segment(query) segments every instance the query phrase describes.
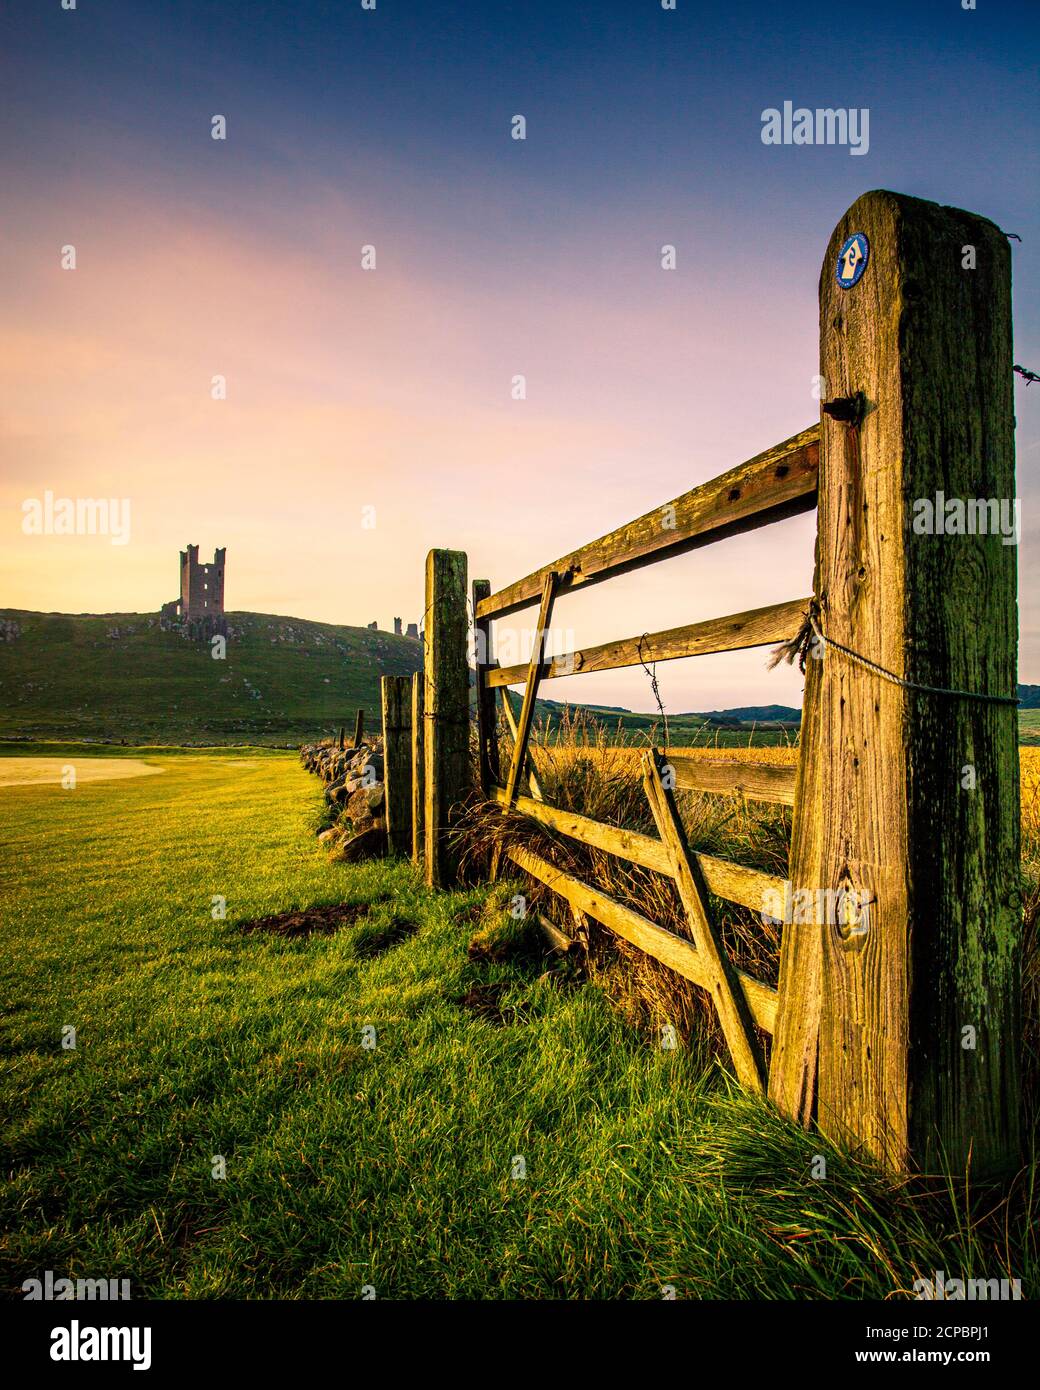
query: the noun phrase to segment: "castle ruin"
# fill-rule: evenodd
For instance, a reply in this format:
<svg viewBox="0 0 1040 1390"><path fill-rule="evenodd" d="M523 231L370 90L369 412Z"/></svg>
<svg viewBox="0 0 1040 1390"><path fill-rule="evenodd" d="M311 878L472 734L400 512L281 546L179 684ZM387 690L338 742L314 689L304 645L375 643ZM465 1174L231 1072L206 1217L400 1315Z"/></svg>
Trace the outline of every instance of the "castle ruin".
<svg viewBox="0 0 1040 1390"><path fill-rule="evenodd" d="M226 630L224 615L224 580L226 548L215 549L213 562L200 564L198 557L199 546L190 544L180 554L180 597L161 605L161 619L167 623L180 622L190 631L205 636Z"/></svg>
<svg viewBox="0 0 1040 1390"><path fill-rule="evenodd" d="M406 631L402 632L403 620L399 617L394 617L393 622L393 631L395 636L403 636L416 640L420 639L417 623L408 623ZM367 624L367 630L372 631L379 631L378 625L378 621L373 621Z"/></svg>

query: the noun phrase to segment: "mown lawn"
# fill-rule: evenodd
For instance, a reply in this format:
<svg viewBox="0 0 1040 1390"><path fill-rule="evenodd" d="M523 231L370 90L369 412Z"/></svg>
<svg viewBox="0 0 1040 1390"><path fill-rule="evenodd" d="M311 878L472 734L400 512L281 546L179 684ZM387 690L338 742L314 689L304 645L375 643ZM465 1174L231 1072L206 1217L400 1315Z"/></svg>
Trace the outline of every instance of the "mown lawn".
<svg viewBox="0 0 1040 1390"><path fill-rule="evenodd" d="M992 1192L975 1206L959 1184L926 1183L931 1197L897 1190L735 1092L710 1058L630 1029L594 987L577 985L541 959L500 965L468 961L469 910L483 893L428 894L405 863L351 867L329 863L314 841L322 793L291 755L148 754L162 774L62 788L17 786L0 791L2 861L3 1129L0 1290L14 1296L28 1276L129 1277L135 1297L357 1298L370 1285L378 1298L887 1297L936 1269L972 1277L1021 1277L1028 1297L1035 1267L1035 1213L1021 1187L985 1226L976 1219L996 1203ZM347 901L372 904L370 915L332 935L293 939L237 930L237 923L294 908ZM476 984L503 981L509 1023L487 1022L456 1002ZM813 1178L813 1156L827 1155L827 1177ZM63 1026L76 1028L76 1050L62 1049ZM213 919L214 896L226 899L226 919ZM212 1176L219 1155L227 1177Z"/></svg>

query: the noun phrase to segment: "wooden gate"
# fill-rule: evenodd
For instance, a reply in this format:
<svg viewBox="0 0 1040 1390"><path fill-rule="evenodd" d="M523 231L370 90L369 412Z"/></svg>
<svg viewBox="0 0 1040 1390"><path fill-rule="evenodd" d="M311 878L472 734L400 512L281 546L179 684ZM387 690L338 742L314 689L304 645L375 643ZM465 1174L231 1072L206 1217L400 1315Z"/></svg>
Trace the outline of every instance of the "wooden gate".
<svg viewBox="0 0 1040 1390"><path fill-rule="evenodd" d="M1017 1162L1019 1133L1020 953L1016 549L998 529L951 534L937 518L952 498L986 517L1015 495L1009 249L1003 232L978 216L889 192L860 197L838 224L827 248L820 279L820 373L825 385L820 423L494 593L486 580L473 585L480 778L485 795L573 839L674 878L690 926L688 941L526 849L509 851L515 864L585 914L711 993L738 1077L794 1118L897 1169L944 1160L987 1174ZM669 748L644 753L642 771L657 838L546 805L528 755L535 700L544 682L560 676L780 643L797 643L808 656L798 771L722 758L709 762ZM814 593L756 609L545 658L545 637L559 596L813 508L819 511ZM789 880L690 849L672 788L750 797L794 806ZM712 917L711 893L760 911L795 892L839 904L833 920L784 923L778 991L733 967ZM492 622L539 604L532 659L523 666L499 667L492 657ZM525 689L518 719L504 700L515 738L509 767L500 767L495 731L495 692L521 683ZM426 715L444 682L429 663L440 639L430 627L458 627L457 603L449 616L428 601ZM428 780L443 775L426 756L426 852L451 815Z"/></svg>

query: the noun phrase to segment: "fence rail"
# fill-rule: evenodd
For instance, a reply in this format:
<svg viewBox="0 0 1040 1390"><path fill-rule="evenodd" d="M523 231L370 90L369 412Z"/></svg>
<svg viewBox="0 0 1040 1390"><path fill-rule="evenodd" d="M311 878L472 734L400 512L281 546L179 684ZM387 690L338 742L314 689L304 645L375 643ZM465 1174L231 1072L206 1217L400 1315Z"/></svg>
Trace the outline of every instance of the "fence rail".
<svg viewBox="0 0 1040 1390"><path fill-rule="evenodd" d="M558 574L560 592L570 591L685 552L689 550L816 507L820 428L817 423L706 484L691 490L480 601L476 609L477 619L502 618L539 600L548 573Z"/></svg>
<svg viewBox="0 0 1040 1390"><path fill-rule="evenodd" d="M622 639L554 656L541 674L542 680L696 656L777 644L790 640L800 631L810 599L803 598L723 617L705 620L660 632ZM519 684L527 678L528 663L487 670L486 685L492 689Z"/></svg>
<svg viewBox="0 0 1040 1390"><path fill-rule="evenodd" d="M674 872L667 850L660 839L593 819L572 811L555 807L535 798L517 797L514 808L532 820L584 845L600 850L655 872L674 878ZM697 858L709 890L717 896L759 912L764 903L784 899L784 879L757 869L704 853L697 853ZM492 789L493 799L503 806L507 804L506 789L498 785Z"/></svg>
<svg viewBox="0 0 1040 1390"><path fill-rule="evenodd" d="M667 750L665 755L674 771L675 786L679 789L727 795L740 795L752 800L794 806L797 773L795 768L730 759L709 760L693 757L676 750Z"/></svg>

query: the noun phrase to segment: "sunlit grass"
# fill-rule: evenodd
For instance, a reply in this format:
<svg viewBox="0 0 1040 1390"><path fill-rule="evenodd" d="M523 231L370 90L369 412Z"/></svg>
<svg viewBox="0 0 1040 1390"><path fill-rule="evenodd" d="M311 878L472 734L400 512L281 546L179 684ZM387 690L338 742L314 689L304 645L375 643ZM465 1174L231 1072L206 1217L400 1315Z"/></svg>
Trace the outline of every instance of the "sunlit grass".
<svg viewBox="0 0 1040 1390"><path fill-rule="evenodd" d="M129 1277L135 1297L357 1297L368 1283L383 1297L659 1297L667 1284L681 1297L895 1297L935 1269L1032 1281L1036 1217L1021 1184L1003 1206L998 1194L968 1201L939 1182L906 1188L850 1161L734 1089L699 1034L669 1051L655 1030L632 1026L600 989L535 956L467 958L484 889L431 895L405 863L331 864L314 843L321 789L291 758L194 757L160 757L161 777L4 791L1 980L5 997L0 1282L7 1293L46 1269L75 1277ZM289 909L347 901L372 905L359 924L332 935L287 939L237 931L236 923ZM485 1022L456 1002L477 986L498 985L511 1022ZM826 1179L811 1177L814 1154L828 1157ZM76 1027L76 1050L62 1050L63 1026ZM215 1155L226 1159L226 1179L212 1177ZM214 897L226 899L226 918L213 917Z"/></svg>

